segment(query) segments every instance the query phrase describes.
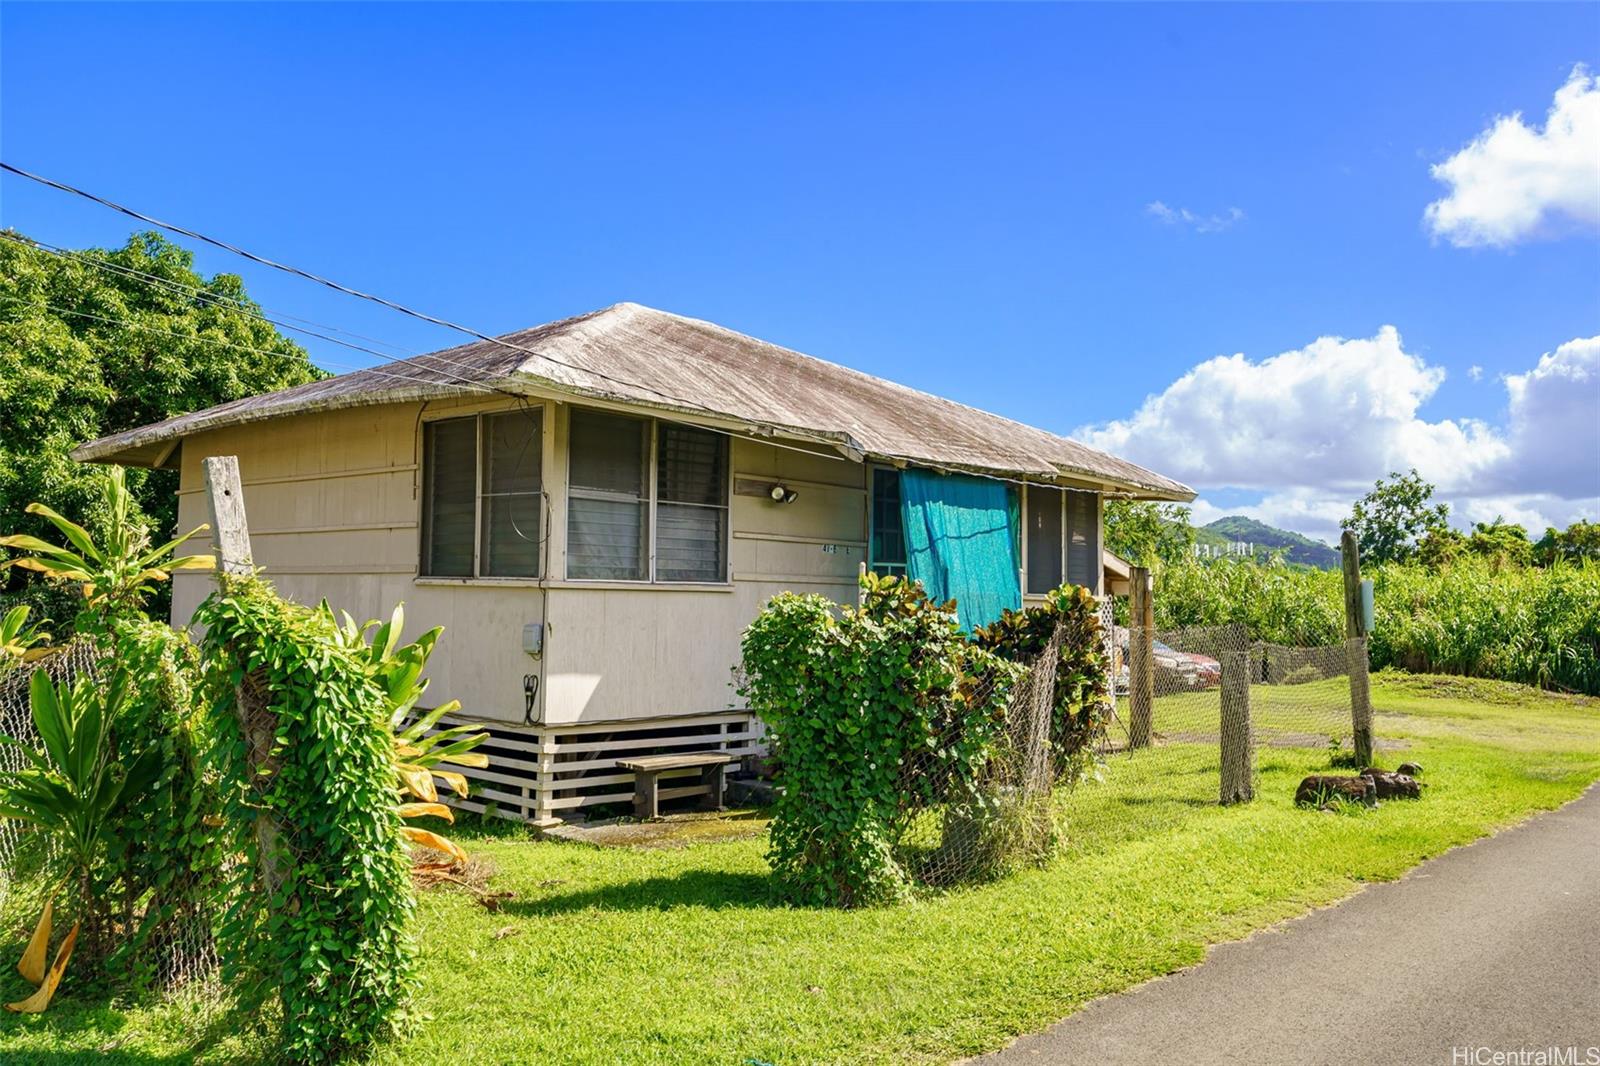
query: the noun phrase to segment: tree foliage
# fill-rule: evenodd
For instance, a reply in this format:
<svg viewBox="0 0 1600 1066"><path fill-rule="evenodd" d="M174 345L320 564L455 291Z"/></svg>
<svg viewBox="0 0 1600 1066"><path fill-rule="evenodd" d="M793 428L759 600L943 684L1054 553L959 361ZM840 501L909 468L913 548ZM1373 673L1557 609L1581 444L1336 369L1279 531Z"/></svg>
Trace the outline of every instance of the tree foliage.
<svg viewBox="0 0 1600 1066"><path fill-rule="evenodd" d="M1600 523L1580 520L1573 523L1564 531L1548 526L1543 536L1535 546L1535 557L1542 565L1549 565L1558 560L1573 562L1584 560L1600 561Z"/></svg>
<svg viewBox="0 0 1600 1066"><path fill-rule="evenodd" d="M1466 555L1476 556L1487 560L1496 566L1529 566L1535 563L1535 546L1529 539L1524 526L1506 523L1499 518L1490 523L1476 522L1468 534L1447 527L1431 530L1419 541L1415 559L1422 565L1436 569L1443 567Z"/></svg>
<svg viewBox="0 0 1600 1066"><path fill-rule="evenodd" d="M153 232L133 234L123 247L60 255L33 246L13 230L0 231L0 515L18 515L34 500L56 511L80 516L91 531L104 532L109 522L92 469L70 459L71 448L90 439L250 395L306 382L323 376L301 348L258 317L239 277L223 273L207 279L193 270L192 254ZM176 473L136 470L128 473L135 517L147 520L156 539L171 537L176 522ZM0 585L0 602L27 602L60 627L69 618L70 599L39 584L37 576L12 569ZM50 530L43 516L29 516L12 531L42 537Z"/></svg>
<svg viewBox="0 0 1600 1066"><path fill-rule="evenodd" d="M1432 503L1435 487L1423 479L1414 467L1408 474L1391 473L1388 480L1378 479L1373 490L1354 503L1351 515L1341 523L1343 529L1356 533L1364 564L1406 561L1416 552L1418 543L1430 533L1447 528L1449 509L1446 503Z"/></svg>
<svg viewBox="0 0 1600 1066"><path fill-rule="evenodd" d="M1192 557L1196 534L1190 520L1190 509L1181 505L1127 500L1107 500L1104 509L1104 535L1106 548L1135 565L1153 568L1181 563Z"/></svg>

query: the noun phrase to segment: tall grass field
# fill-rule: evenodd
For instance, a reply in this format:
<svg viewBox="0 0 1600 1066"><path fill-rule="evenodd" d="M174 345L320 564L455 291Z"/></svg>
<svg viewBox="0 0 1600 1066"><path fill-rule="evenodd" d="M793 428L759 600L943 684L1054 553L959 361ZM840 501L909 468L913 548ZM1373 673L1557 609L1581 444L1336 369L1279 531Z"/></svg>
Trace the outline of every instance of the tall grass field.
<svg viewBox="0 0 1600 1066"><path fill-rule="evenodd" d="M1508 566L1466 556L1436 570L1411 563L1374 568L1375 622L1370 649L1373 667L1393 666L1416 672L1477 676L1587 694L1600 694L1600 562L1561 562L1542 568ZM1169 567L1158 576L1155 601L1158 627L1244 623L1258 639L1287 644L1333 643L1343 637L1342 574L1237 561L1220 561Z"/></svg>

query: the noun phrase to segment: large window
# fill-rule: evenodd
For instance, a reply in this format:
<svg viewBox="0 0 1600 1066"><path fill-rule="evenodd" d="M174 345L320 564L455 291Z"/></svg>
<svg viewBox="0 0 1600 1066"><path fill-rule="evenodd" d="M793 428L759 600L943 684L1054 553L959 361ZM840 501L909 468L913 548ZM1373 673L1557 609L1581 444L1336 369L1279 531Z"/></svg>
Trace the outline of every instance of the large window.
<svg viewBox="0 0 1600 1066"><path fill-rule="evenodd" d="M725 435L685 426L575 408L571 415L568 510L567 577L582 580L652 581L667 583L721 583L727 581L728 499L728 442Z"/></svg>
<svg viewBox="0 0 1600 1066"><path fill-rule="evenodd" d="M424 426L424 486L422 575L454 577L539 577L543 539L542 446L541 417L539 411L517 411L432 421Z"/></svg>
<svg viewBox="0 0 1600 1066"><path fill-rule="evenodd" d="M575 410L571 417L568 510L568 576L575 578L626 580L643 580L647 576L648 500L646 476L649 460L649 422L621 416Z"/></svg>
<svg viewBox="0 0 1600 1066"><path fill-rule="evenodd" d="M659 423L657 433L657 494L655 531L656 553L656 580L666 582L720 582L726 580L725 546L727 541L728 503L727 436L675 424Z"/></svg>
<svg viewBox="0 0 1600 1066"><path fill-rule="evenodd" d="M1099 497L1095 493L1029 485L1027 491L1026 593L1045 594L1065 581L1099 592L1102 565L1099 541Z"/></svg>

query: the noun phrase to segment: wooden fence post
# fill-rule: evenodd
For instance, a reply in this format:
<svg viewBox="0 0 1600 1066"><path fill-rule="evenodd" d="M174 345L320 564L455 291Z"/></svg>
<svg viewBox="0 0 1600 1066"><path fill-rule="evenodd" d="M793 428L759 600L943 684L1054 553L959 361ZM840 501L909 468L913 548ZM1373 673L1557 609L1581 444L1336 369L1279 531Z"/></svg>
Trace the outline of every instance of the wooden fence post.
<svg viewBox="0 0 1600 1066"><path fill-rule="evenodd" d="M1152 731L1154 680L1153 640L1154 634L1153 581L1149 568L1136 566L1130 568L1129 662L1130 703L1129 748L1139 748L1150 746Z"/></svg>
<svg viewBox="0 0 1600 1066"><path fill-rule="evenodd" d="M237 456L222 456L205 458L202 465L210 513L219 588L225 589L228 577L250 576L254 571ZM261 694L244 682L235 689L235 710L248 747L248 766L252 787L261 769L270 766L275 730L271 713ZM254 827L258 845L261 888L268 901L275 897L281 882L276 853L281 831L276 819L263 808L256 816Z"/></svg>
<svg viewBox="0 0 1600 1066"><path fill-rule="evenodd" d="M1347 648L1355 757L1359 768L1371 765L1373 760L1372 717L1366 627L1362 599L1358 540L1352 531L1346 530L1341 537L1341 544Z"/></svg>
<svg viewBox="0 0 1600 1066"><path fill-rule="evenodd" d="M1224 805L1250 801L1253 797L1253 754L1250 703L1251 664L1247 634L1243 625L1228 626L1220 656L1221 675L1220 688L1221 710L1220 720L1221 764L1220 802Z"/></svg>

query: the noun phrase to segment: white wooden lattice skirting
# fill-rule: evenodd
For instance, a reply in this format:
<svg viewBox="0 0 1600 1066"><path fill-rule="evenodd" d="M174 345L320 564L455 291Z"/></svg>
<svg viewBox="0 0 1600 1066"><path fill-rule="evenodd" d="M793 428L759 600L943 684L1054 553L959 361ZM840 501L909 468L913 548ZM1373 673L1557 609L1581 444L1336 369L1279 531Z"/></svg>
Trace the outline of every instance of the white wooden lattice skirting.
<svg viewBox="0 0 1600 1066"><path fill-rule="evenodd" d="M449 798L455 807L548 826L580 809L603 804L632 804L634 774L617 768L617 760L641 755L717 751L739 758L764 753L762 724L748 711L729 711L697 715L629 721L526 726L447 716L442 725L468 724L491 735L479 749L490 758L486 769L460 768L474 786L468 799ZM661 799L669 800L680 794L669 782L676 777L696 777L696 770L662 773Z"/></svg>

